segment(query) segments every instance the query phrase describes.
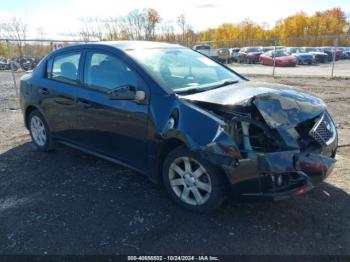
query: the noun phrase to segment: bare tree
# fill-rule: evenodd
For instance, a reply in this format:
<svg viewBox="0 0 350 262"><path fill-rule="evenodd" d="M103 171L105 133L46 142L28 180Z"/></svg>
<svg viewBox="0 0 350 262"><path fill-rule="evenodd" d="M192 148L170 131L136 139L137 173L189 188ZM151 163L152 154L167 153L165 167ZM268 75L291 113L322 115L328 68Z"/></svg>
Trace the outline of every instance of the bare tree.
<svg viewBox="0 0 350 262"><path fill-rule="evenodd" d="M161 32L160 39L167 42L175 42L176 38L174 26L171 24L164 22L166 23L162 23L160 28Z"/></svg>
<svg viewBox="0 0 350 262"><path fill-rule="evenodd" d="M40 40L43 40L45 35L47 34L45 33L43 27L38 27L37 29L36 27L36 32Z"/></svg>
<svg viewBox="0 0 350 262"><path fill-rule="evenodd" d="M161 20L161 18L159 14L155 9L149 8L150 9L145 9L143 10L144 22L144 30L145 40L154 40L155 38L155 31L157 24L159 24Z"/></svg>
<svg viewBox="0 0 350 262"><path fill-rule="evenodd" d="M177 17L177 23L180 28L182 37L181 41L184 42L185 42L185 38L187 26L186 18L183 12L182 14Z"/></svg>
<svg viewBox="0 0 350 262"><path fill-rule="evenodd" d="M186 28L186 46L191 46L192 44L192 43L196 42L196 37L197 37L196 33L195 33L190 25L187 25Z"/></svg>
<svg viewBox="0 0 350 262"><path fill-rule="evenodd" d="M139 9L135 9L128 14L125 19L124 29L127 33L128 31L129 39L136 40L140 40L144 39L143 31L145 23L145 18L143 14Z"/></svg>
<svg viewBox="0 0 350 262"><path fill-rule="evenodd" d="M104 20L104 24L106 32L106 36L105 38L110 41L112 40L116 40L120 39L121 36L120 31L119 19L117 18L112 17Z"/></svg>
<svg viewBox="0 0 350 262"><path fill-rule="evenodd" d="M24 43L25 42L28 29L27 23L22 19L18 17L12 17L12 18L8 20L8 21L1 24L2 31L2 36L5 38L11 39L16 41L16 44L18 48L19 53L22 57L23 53L23 49Z"/></svg>
<svg viewBox="0 0 350 262"><path fill-rule="evenodd" d="M104 32L105 26L103 22L99 18L95 17L84 17L80 19L82 23L82 27L80 33L82 40L87 42L93 40L97 40L101 41L104 40Z"/></svg>

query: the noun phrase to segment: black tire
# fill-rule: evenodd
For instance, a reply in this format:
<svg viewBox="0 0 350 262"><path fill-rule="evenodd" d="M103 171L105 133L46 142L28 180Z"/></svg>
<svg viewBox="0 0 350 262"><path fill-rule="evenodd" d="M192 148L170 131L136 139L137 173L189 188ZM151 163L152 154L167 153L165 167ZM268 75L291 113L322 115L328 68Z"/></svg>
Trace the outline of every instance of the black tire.
<svg viewBox="0 0 350 262"><path fill-rule="evenodd" d="M28 121L27 125L33 142L36 148L40 151L46 152L54 149L54 143L52 140L51 133L49 127L45 118L38 110L35 110L30 113L27 121ZM38 119L41 121L42 125L41 125L44 131L45 135L45 141L41 140L39 141L35 134L34 128L32 122L34 122L38 120Z"/></svg>
<svg viewBox="0 0 350 262"><path fill-rule="evenodd" d="M162 174L163 183L168 194L172 200L181 206L186 208L192 211L201 212L208 212L212 211L220 206L227 196L227 186L222 172L218 172L218 170L209 163L203 159L196 153L191 151L185 146L179 146L169 153L164 160ZM198 190L202 193L207 194L204 198L206 198L206 201L200 204L198 202L195 204L189 204L179 196L171 186L170 177L171 168L172 164L182 158L188 158L193 161L194 165L199 164L203 167L206 172L199 176L202 178L197 178L195 184L190 187L184 183L184 185L179 185L178 188L182 187L183 189L181 196L182 196L186 186L190 192L187 196L191 196L197 200L193 190L195 186L198 193L197 183L208 176L209 178L205 183L208 183L209 180L211 191L209 193L200 189ZM184 176L178 176L185 182ZM193 168L193 164L191 164L191 169ZM199 166L195 169L197 170Z"/></svg>

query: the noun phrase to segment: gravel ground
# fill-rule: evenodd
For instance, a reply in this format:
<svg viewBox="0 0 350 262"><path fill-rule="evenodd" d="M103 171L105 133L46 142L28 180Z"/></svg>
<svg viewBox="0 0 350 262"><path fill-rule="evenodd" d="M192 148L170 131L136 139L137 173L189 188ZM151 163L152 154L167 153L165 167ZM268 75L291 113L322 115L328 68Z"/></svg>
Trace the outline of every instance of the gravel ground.
<svg viewBox="0 0 350 262"><path fill-rule="evenodd" d="M343 147L338 151L336 168L327 181L318 188L302 196L279 202L251 203L237 203L229 201L213 214L197 214L181 209L170 201L162 188L149 182L141 175L130 170L62 146L49 153L42 153L35 150L23 125L20 110L1 110L0 115L0 218L0 254L201 254L206 253L219 255L230 254L350 254L350 147ZM350 144L350 80L336 80L293 78L276 79L258 77L253 80L274 81L294 85L324 98L339 128L340 144ZM0 73L0 89L3 85L5 76Z"/></svg>

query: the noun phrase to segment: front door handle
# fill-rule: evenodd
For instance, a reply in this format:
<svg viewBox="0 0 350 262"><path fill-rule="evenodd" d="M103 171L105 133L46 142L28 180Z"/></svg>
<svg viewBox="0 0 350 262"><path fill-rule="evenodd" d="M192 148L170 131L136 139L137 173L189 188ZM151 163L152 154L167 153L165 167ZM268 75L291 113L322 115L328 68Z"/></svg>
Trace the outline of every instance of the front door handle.
<svg viewBox="0 0 350 262"><path fill-rule="evenodd" d="M48 95L49 93L48 89L44 87L43 88L39 88L39 92L43 95Z"/></svg>

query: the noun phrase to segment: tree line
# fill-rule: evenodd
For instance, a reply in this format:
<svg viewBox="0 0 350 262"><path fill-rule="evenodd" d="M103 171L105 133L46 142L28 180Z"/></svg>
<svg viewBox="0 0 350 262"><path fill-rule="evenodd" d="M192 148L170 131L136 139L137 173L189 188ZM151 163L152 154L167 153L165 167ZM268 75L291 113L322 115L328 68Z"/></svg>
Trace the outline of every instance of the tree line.
<svg viewBox="0 0 350 262"><path fill-rule="evenodd" d="M280 39L276 44L280 45L293 46L308 45L313 46L334 45L334 36L339 37L338 45L350 45L350 19L341 8L334 8L308 15L302 11L278 21L271 27L266 24L258 24L248 19L238 23L224 23L217 27L201 31L195 31L184 14L178 15L175 22L170 22L163 19L156 9L150 8L133 10L124 16L104 18L94 17L84 17L80 19L80 31L72 34L72 39L84 41L135 40L148 40L180 43L184 45L190 46L197 42L210 42L215 47L238 47L250 45L271 45L276 43L276 39ZM44 53L48 51L47 45L39 44L24 44L27 38L29 25L20 17L14 17L6 21L0 21L0 38L14 39L11 43L15 54L20 55L30 52ZM37 39L43 39L44 32L42 28L36 28ZM6 54L6 47L0 43L0 55Z"/></svg>
<svg viewBox="0 0 350 262"><path fill-rule="evenodd" d="M315 12L312 16L301 12L277 21L273 27L270 27L266 24L259 24L247 19L239 23L225 23L215 28L210 28L203 31L195 32L184 14L180 14L176 20L176 24L163 21L159 13L153 9L133 10L124 17L104 19L94 18L82 18L83 25L80 35L84 40L124 40L128 39L135 40L151 40L171 42L179 42L186 45L196 42L212 42L216 44L225 43L231 47L246 45L249 43L257 45L270 43L274 39L281 39L279 44L288 45L332 45L334 38L325 36L337 36L350 37L350 21L343 10L339 8L333 8L328 10ZM343 44L350 44L348 41Z"/></svg>

